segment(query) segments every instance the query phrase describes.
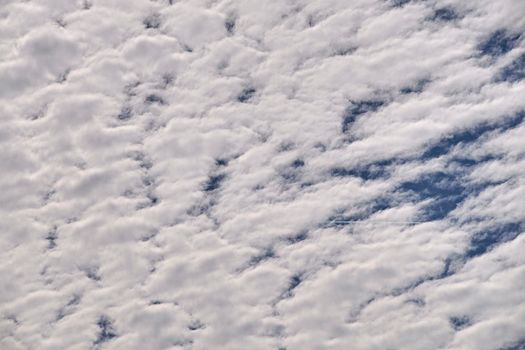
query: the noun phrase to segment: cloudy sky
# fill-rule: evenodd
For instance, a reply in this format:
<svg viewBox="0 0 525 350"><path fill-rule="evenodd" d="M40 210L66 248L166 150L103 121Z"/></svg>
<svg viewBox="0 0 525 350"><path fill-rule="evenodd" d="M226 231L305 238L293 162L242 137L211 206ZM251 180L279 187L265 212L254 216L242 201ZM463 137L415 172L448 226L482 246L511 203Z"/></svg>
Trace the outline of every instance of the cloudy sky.
<svg viewBox="0 0 525 350"><path fill-rule="evenodd" d="M294 350L340 349L345 350L525 350L525 112L525 4L524 0L126 0L0 0L0 349L5 350L159 349Z"/></svg>

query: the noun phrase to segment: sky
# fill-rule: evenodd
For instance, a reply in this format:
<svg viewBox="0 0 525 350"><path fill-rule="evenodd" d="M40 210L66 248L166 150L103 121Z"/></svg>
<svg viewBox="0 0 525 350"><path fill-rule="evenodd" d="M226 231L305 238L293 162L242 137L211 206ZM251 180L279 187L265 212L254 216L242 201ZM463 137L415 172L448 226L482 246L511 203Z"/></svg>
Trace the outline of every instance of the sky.
<svg viewBox="0 0 525 350"><path fill-rule="evenodd" d="M0 0L0 348L4 350L161 349L292 350L525 350L525 16L524 0L126 0Z"/></svg>

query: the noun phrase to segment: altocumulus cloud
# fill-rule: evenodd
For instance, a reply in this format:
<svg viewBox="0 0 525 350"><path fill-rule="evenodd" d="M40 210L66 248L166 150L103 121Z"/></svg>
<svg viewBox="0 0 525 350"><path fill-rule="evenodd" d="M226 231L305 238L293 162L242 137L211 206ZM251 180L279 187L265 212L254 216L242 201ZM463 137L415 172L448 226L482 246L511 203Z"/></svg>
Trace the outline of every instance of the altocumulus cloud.
<svg viewBox="0 0 525 350"><path fill-rule="evenodd" d="M525 7L523 0L354 0L206 1L2 0L0 6L0 349L267 349L284 350L327 349L402 349L513 350L525 348Z"/></svg>

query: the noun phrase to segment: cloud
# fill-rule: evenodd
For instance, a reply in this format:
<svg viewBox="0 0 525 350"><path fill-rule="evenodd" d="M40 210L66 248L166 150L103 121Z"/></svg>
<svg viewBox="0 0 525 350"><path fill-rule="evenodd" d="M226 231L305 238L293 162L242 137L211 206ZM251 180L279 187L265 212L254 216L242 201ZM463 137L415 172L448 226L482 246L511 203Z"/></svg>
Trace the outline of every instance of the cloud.
<svg viewBox="0 0 525 350"><path fill-rule="evenodd" d="M0 274L0 348L5 349L360 349L438 349L509 350L523 347L525 263L523 259L525 216L524 110L525 104L523 2L516 0L461 2L367 0L351 1L201 1L191 2L167 1L83 1L0 1L0 215Z"/></svg>

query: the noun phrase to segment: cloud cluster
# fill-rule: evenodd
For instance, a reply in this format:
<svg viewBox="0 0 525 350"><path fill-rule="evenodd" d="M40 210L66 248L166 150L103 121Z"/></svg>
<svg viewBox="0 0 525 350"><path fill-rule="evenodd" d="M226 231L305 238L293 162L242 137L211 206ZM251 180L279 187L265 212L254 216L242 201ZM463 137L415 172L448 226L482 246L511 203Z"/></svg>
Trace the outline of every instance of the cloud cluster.
<svg viewBox="0 0 525 350"><path fill-rule="evenodd" d="M0 349L359 349L398 349L517 350L525 346L525 152L525 3L520 0L479 1L441 0L285 0L270 2L250 0L137 0L122 2L110 0L0 0L0 269Z"/></svg>

